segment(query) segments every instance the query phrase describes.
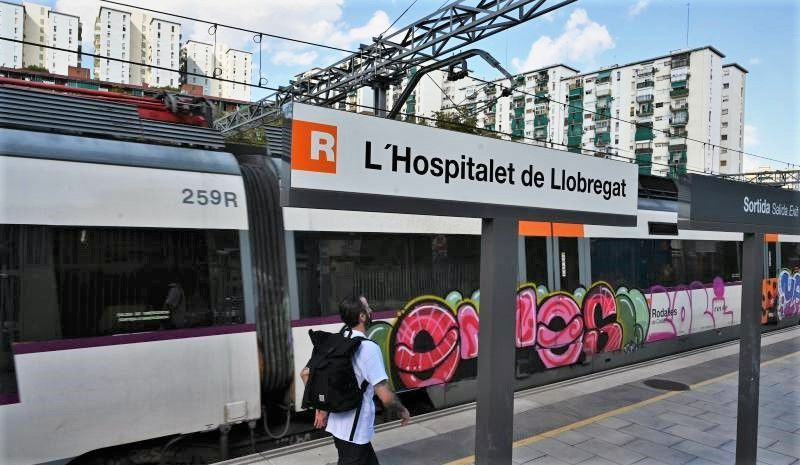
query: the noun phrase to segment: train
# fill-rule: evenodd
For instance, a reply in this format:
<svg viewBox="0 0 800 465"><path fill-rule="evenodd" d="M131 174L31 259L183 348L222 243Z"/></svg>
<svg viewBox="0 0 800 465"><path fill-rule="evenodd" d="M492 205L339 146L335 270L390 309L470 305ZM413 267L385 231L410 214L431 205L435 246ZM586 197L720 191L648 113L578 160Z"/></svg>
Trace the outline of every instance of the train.
<svg viewBox="0 0 800 465"><path fill-rule="evenodd" d="M393 389L427 411L474 400L480 320L480 219L281 207L279 179L290 163L277 127L265 147L227 143L209 125L203 101L184 97L141 98L0 78L0 463L5 465L147 463L164 462L163 450L185 435L218 431L223 440L234 425L254 427L271 410L302 419L300 371L312 352L308 330L340 330L336 304L347 294L364 294L375 312L368 336L380 345ZM735 339L743 310L761 312L765 330L799 324L800 316L800 236L767 235L761 309L741 309L741 233L677 230L676 185L669 179L640 175L637 227L616 227L520 221L516 335L516 387L527 388Z"/></svg>

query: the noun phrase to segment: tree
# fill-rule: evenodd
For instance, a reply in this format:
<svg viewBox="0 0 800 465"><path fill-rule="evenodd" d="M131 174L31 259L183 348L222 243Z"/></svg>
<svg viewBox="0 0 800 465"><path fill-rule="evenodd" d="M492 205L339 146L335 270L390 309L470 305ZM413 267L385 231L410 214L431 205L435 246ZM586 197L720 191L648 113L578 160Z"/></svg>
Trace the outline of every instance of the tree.
<svg viewBox="0 0 800 465"><path fill-rule="evenodd" d="M36 65L28 65L23 68L30 71L39 72L49 73L48 69L42 66Z"/></svg>
<svg viewBox="0 0 800 465"><path fill-rule="evenodd" d="M446 110L434 112L435 127L450 130L478 135L489 137L498 138L499 136L495 131L479 128L477 126L477 117L473 111L463 108L456 108L451 110Z"/></svg>

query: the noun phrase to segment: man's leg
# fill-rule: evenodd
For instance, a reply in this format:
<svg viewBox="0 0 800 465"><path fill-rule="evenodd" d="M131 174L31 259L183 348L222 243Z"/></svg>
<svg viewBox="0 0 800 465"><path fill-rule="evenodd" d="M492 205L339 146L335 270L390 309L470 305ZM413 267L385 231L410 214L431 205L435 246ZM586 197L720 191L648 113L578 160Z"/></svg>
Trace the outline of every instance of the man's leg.
<svg viewBox="0 0 800 465"><path fill-rule="evenodd" d="M380 465L378 459L371 443L371 442L364 445L366 450L366 456L364 464L367 465Z"/></svg>
<svg viewBox="0 0 800 465"><path fill-rule="evenodd" d="M334 442L339 456L338 465L380 465L371 443L361 445L348 442L334 437Z"/></svg>

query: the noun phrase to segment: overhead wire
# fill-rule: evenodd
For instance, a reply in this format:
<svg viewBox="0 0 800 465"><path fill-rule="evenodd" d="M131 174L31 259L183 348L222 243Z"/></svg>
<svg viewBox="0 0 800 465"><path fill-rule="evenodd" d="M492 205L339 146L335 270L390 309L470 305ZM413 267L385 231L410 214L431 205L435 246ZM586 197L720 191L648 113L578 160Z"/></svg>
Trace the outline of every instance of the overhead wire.
<svg viewBox="0 0 800 465"><path fill-rule="evenodd" d="M789 166L797 166L789 162L780 160L727 147L709 142L691 138L683 135L682 139L707 145L708 146L724 149L750 156L788 165ZM470 77L479 82L496 85L499 87L508 89L513 92L515 92L536 98L536 95L521 89L511 86L507 86L496 81L489 81L475 77ZM546 99L551 102L562 105L566 108L575 108L596 115L601 115L599 112L579 106L574 105L554 99L548 96ZM638 127L643 127L644 125L617 116L601 114L605 117ZM660 129L652 128L654 132L659 132L667 135L671 135L670 131Z"/></svg>
<svg viewBox="0 0 800 465"><path fill-rule="evenodd" d="M339 47L332 46L315 42L262 32L216 22L134 5L114 0L102 0L106 3L127 7L187 20L211 25L268 37L344 52L357 55L363 53ZM683 139L713 147L773 162L788 165L786 167L799 166L793 163L704 141L684 136ZM512 86L506 86L496 81L490 81L470 76L471 79L487 84L494 84L512 91L535 97L535 95ZM223 82L230 82L277 92L284 90L275 88L212 77ZM609 118L639 127L643 126L635 122L611 115L603 115ZM578 108L570 104L547 97L548 100L566 107ZM164 69L168 71L176 71L169 69L139 63L135 63L140 66L149 66L155 69ZM403 64L403 61L389 58L384 58L388 62ZM653 131L671 135L669 131L653 128ZM416 2L416 0L397 18L399 20ZM112 58L85 53L85 55L104 59ZM183 74L209 78L208 76L184 72ZM20 42L25 44L36 45L42 47L48 47L43 45L21 41ZM593 114L600 113L580 107L583 110ZM446 0L439 9L449 2ZM77 52L65 49L59 49L64 51ZM112 59L116 61L126 61L118 59ZM4 40L10 40L7 38L0 38ZM13 41L18 41L17 39L9 39ZM314 98L311 94L306 96Z"/></svg>
<svg viewBox="0 0 800 465"><path fill-rule="evenodd" d="M419 0L413 0L405 10L380 34L380 38L381 37L387 32L406 14L418 1Z"/></svg>
<svg viewBox="0 0 800 465"><path fill-rule="evenodd" d="M281 89L271 87L264 85L260 85L217 77L176 69L118 58L74 50L48 45L0 36L0 40L7 41L58 51L83 55L93 58L122 63L170 72L191 76L216 80L217 81L235 84L239 84L251 87L263 89L277 92ZM109 82L109 84L119 84L114 82Z"/></svg>
<svg viewBox="0 0 800 465"><path fill-rule="evenodd" d="M527 145L538 146L547 148L547 145L563 147L567 149L574 148L566 144L538 139L527 136L515 136L512 134L491 129L479 128L466 124L408 113L401 112L397 115L427 121L445 123L449 125L457 126L476 131L472 134L480 136L484 133L489 133L501 136L506 136L515 140L530 140L542 145L526 144ZM635 163L635 158L617 154L613 154L595 149L580 149L585 152L591 152L596 155L601 155L605 157L611 156L619 158L626 161ZM351 106L371 110L375 107L351 103L347 103ZM701 171L687 168L687 172L702 174L708 174ZM669 167L670 165L664 163L654 162L650 162L651 165L655 165ZM626 149L618 149L627 153L635 153ZM406 121L410 124L414 124L413 123Z"/></svg>

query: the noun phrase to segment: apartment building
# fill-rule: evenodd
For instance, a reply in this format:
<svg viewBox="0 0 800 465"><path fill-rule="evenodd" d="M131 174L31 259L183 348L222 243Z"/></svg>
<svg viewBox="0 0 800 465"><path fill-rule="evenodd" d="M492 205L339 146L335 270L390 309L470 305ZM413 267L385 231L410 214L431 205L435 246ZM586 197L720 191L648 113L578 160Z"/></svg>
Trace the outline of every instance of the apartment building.
<svg viewBox="0 0 800 465"><path fill-rule="evenodd" d="M212 44L192 40L188 40L181 51L181 70L183 74L182 79L184 83L195 85L202 86L204 95L217 95L212 93L212 87L216 92L219 87L216 84L212 84L212 77L214 73L215 63L215 50Z"/></svg>
<svg viewBox="0 0 800 465"><path fill-rule="evenodd" d="M48 33L49 45L62 49L67 49L71 52L61 50L47 49L45 63L44 67L54 74L67 74L69 66L75 67L80 65L80 57L82 29L82 25L78 16L59 12L53 10L49 10L48 15L49 32Z"/></svg>
<svg viewBox="0 0 800 465"><path fill-rule="evenodd" d="M745 82L748 71L740 65L734 63L723 65L722 70L722 83L720 144L721 146L719 160L720 173L726 174L744 173L743 159L744 119Z"/></svg>
<svg viewBox="0 0 800 465"><path fill-rule="evenodd" d="M69 66L77 66L80 61L81 22L77 16L58 12L42 5L26 2L18 5L0 1L0 33L4 37L11 37L33 43L30 45L0 40L0 64L11 67L39 66L53 73L66 74ZM56 47L65 50L54 50L47 47Z"/></svg>
<svg viewBox="0 0 800 465"><path fill-rule="evenodd" d="M219 44L215 47L211 44L190 40L183 47L180 55L182 76L181 82L189 84L203 86L204 95L237 100L250 101L251 89L246 83L251 83L252 75L252 54L248 52L231 48L223 44Z"/></svg>
<svg viewBox="0 0 800 465"><path fill-rule="evenodd" d="M712 46L676 52L670 54L620 66L615 65L596 71L573 76L562 81L562 94L566 95L570 103L565 134L568 146L573 150L593 154L601 153L622 158L635 159L641 173L676 176L691 171L719 173L720 169L721 120L723 80L722 61L724 55Z"/></svg>
<svg viewBox="0 0 800 465"><path fill-rule="evenodd" d="M140 65L95 58L94 74L97 79L124 84L145 85L156 87L178 87L180 83L181 24L151 16L139 10L126 11L101 6L95 25L95 50L98 55L144 64Z"/></svg>
<svg viewBox="0 0 800 465"><path fill-rule="evenodd" d="M19 4L2 1L0 1L0 36L13 38L22 42L25 18L25 11L23 6ZM22 66L23 56L23 44L9 41L0 41L0 66L16 68Z"/></svg>
<svg viewBox="0 0 800 465"><path fill-rule="evenodd" d="M147 32L148 42L147 58L145 62L155 67L147 67L145 83L151 86L160 87L178 87L180 83L180 54L181 24L156 18L151 18Z"/></svg>
<svg viewBox="0 0 800 465"><path fill-rule="evenodd" d="M101 6L95 22L95 54L101 56L94 59L94 77L99 80L127 84L131 83L131 65L126 62L113 60L113 59L131 61L131 34L132 24L130 12Z"/></svg>

